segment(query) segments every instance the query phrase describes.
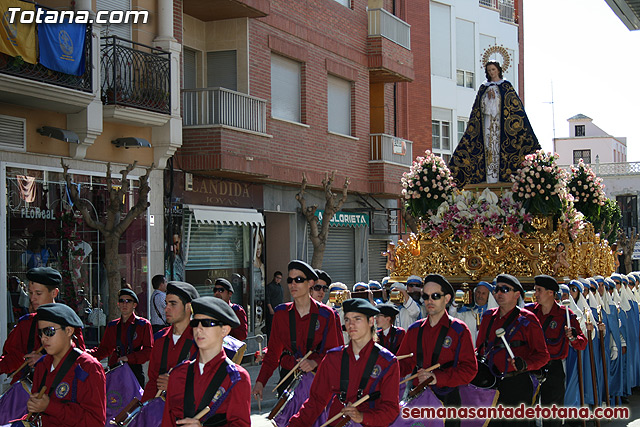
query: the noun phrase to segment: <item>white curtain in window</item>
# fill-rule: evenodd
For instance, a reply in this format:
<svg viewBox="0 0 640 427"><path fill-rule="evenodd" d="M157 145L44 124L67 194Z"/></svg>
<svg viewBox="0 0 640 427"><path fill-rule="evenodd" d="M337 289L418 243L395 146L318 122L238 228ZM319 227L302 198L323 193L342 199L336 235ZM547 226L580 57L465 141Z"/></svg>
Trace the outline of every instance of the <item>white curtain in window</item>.
<svg viewBox="0 0 640 427"><path fill-rule="evenodd" d="M430 16L431 58L431 71L433 75L449 78L452 78L451 73L451 52L452 48L451 43L451 15L450 6L434 2L430 2Z"/></svg>
<svg viewBox="0 0 640 427"><path fill-rule="evenodd" d="M273 54L271 57L271 114L273 117L287 120L295 122L301 122L300 106L301 90L301 63Z"/></svg>
<svg viewBox="0 0 640 427"><path fill-rule="evenodd" d="M475 42L474 27L474 23L472 22L460 19L456 19L456 68L460 70L475 72L475 57L474 53L475 51L474 46Z"/></svg>
<svg viewBox="0 0 640 427"><path fill-rule="evenodd" d="M351 82L334 76L328 75L328 127L329 131L351 136Z"/></svg>

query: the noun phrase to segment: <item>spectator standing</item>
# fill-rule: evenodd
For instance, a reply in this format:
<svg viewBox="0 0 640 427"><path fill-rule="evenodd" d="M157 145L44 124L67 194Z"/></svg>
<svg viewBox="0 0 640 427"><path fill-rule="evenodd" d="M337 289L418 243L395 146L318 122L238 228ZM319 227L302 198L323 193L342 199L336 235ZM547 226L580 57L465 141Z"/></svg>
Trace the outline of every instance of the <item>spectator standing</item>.
<svg viewBox="0 0 640 427"><path fill-rule="evenodd" d="M281 281L283 276L281 271L276 271L271 282L266 285L266 293L265 297L266 309L266 330L267 340L269 339L274 312L275 308L280 304L284 302L283 297L283 290L281 285Z"/></svg>
<svg viewBox="0 0 640 427"><path fill-rule="evenodd" d="M152 278L152 285L154 290L151 296L151 304L149 320L150 320L154 334L160 330L168 326L165 315L167 282L164 275L157 275Z"/></svg>

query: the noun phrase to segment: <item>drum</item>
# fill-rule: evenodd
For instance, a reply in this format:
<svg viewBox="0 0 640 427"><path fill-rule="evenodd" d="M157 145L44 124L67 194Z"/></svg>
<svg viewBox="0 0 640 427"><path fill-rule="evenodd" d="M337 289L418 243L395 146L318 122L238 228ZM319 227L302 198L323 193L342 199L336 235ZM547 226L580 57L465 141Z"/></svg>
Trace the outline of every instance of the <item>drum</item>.
<svg viewBox="0 0 640 427"><path fill-rule="evenodd" d="M294 380L283 394L282 399L286 399L284 405L271 421L275 426L282 427L287 426L290 420L300 409L309 396L310 388L314 378L315 374L311 372L302 374L299 380ZM326 409L312 426L316 427L321 425L327 420L328 412Z"/></svg>
<svg viewBox="0 0 640 427"><path fill-rule="evenodd" d="M246 343L228 335L223 339L223 347L228 358L232 360L234 363L239 364L241 363L246 349Z"/></svg>
<svg viewBox="0 0 640 427"><path fill-rule="evenodd" d="M11 386L0 398L0 425L8 424L10 421L18 419L27 414L27 402L30 396L32 384L28 379L22 379Z"/></svg>
<svg viewBox="0 0 640 427"><path fill-rule="evenodd" d="M106 371L106 402L107 426L110 425L110 420L113 420L129 403L135 399L139 400L142 396L143 390L134 374L128 364L124 363Z"/></svg>
<svg viewBox="0 0 640 427"><path fill-rule="evenodd" d="M483 407L493 407L495 406L499 396L498 390L494 389L479 388L471 384L467 385L459 386L458 389L460 395L461 407L472 407L476 408ZM461 427L483 427L487 421L487 419L465 419L461 420Z"/></svg>
<svg viewBox="0 0 640 427"><path fill-rule="evenodd" d="M126 425L129 427L157 427L161 426L164 409L165 401L163 397L159 397L150 400L144 403L135 414L132 414L129 421Z"/></svg>
<svg viewBox="0 0 640 427"><path fill-rule="evenodd" d="M497 379L494 375L491 369L484 358L478 358L478 371L475 378L470 383L478 388L485 389L492 389L497 387Z"/></svg>
<svg viewBox="0 0 640 427"><path fill-rule="evenodd" d="M442 403L433 392L430 387L427 387L416 397L408 401L401 401L400 414L398 417L389 427L444 427L444 419L439 419L421 418L417 419L411 418L403 418L402 416L404 408L425 408L430 407L436 410L443 407ZM402 389L400 395L404 394Z"/></svg>

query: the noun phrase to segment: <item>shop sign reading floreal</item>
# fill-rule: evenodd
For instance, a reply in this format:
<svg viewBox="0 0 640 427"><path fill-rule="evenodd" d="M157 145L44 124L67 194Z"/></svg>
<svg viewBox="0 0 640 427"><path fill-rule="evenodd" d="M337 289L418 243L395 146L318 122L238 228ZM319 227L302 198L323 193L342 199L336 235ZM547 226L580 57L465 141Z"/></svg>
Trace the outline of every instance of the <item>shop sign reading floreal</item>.
<svg viewBox="0 0 640 427"><path fill-rule="evenodd" d="M330 221L330 226L357 227L365 227L369 225L369 215L362 213L357 213L337 211ZM324 210L316 210L315 214L319 219L319 223L321 223L323 218Z"/></svg>
<svg viewBox="0 0 640 427"><path fill-rule="evenodd" d="M33 208L28 208L24 207L20 209L20 217L28 219L37 219L56 220L56 215L54 210L48 209L41 209L37 207Z"/></svg>

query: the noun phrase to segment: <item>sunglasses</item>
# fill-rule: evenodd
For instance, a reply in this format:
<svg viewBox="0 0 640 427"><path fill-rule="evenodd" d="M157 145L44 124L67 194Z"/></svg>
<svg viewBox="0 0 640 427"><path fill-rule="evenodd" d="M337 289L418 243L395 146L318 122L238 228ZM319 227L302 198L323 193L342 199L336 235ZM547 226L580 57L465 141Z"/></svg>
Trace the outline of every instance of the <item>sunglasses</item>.
<svg viewBox="0 0 640 427"><path fill-rule="evenodd" d="M436 301L440 300L445 294L439 293L434 293L430 294L422 293L422 297L424 301L428 301L430 299Z"/></svg>
<svg viewBox="0 0 640 427"><path fill-rule="evenodd" d="M217 287L215 288L213 288L213 292L216 293L221 293L225 291L226 290L225 288Z"/></svg>
<svg viewBox="0 0 640 427"><path fill-rule="evenodd" d="M322 290L326 292L329 288L328 286L324 285L314 285L312 289L315 291L320 291Z"/></svg>
<svg viewBox="0 0 640 427"><path fill-rule="evenodd" d="M191 319L190 322L190 326L193 328L197 328L199 324L200 325L205 328L213 327L218 326L223 326L223 323L216 320L210 319Z"/></svg>
<svg viewBox="0 0 640 427"><path fill-rule="evenodd" d="M287 279L287 283L290 284L293 282L298 283L298 284L303 283L308 280L307 278L298 276L298 277L293 278L289 277Z"/></svg>
<svg viewBox="0 0 640 427"><path fill-rule="evenodd" d="M46 328L38 329L38 336L42 338L43 334L47 337L53 337L56 333L56 331L61 329L63 328L48 327L44 327Z"/></svg>
<svg viewBox="0 0 640 427"><path fill-rule="evenodd" d="M515 291L516 290L507 286L496 286L495 289L494 293L505 293L505 294L513 291L514 293Z"/></svg>
<svg viewBox="0 0 640 427"><path fill-rule="evenodd" d="M135 301L132 299L119 299L118 301L119 303L123 303L128 304L128 303L132 303Z"/></svg>

